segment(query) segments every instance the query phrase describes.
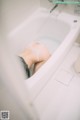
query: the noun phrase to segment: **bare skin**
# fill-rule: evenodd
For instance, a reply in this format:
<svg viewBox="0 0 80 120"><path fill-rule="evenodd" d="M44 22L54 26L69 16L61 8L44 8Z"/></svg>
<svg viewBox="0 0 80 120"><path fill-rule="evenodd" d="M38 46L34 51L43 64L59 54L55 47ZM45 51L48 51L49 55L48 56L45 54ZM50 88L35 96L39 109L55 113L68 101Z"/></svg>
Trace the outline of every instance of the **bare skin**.
<svg viewBox="0 0 80 120"><path fill-rule="evenodd" d="M35 64L34 71L35 72L48 60L51 55L50 54L48 50L45 45L42 44L38 42L33 42L35 43L30 44L20 55L25 61L28 65L28 68L31 68L32 65Z"/></svg>
<svg viewBox="0 0 80 120"><path fill-rule="evenodd" d="M51 54L47 59L40 62L35 63L34 70L34 74L46 61L50 58Z"/></svg>

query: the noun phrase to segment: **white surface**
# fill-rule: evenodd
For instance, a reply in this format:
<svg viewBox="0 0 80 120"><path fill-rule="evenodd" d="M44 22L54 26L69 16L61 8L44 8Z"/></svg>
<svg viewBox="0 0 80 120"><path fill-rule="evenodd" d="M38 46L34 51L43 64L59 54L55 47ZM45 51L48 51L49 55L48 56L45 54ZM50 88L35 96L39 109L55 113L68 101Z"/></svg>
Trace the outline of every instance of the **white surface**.
<svg viewBox="0 0 80 120"><path fill-rule="evenodd" d="M47 0L48 1L44 0L40 0L40 4L42 8L43 7L50 8L50 10L53 6L53 4L51 3Z"/></svg>
<svg viewBox="0 0 80 120"><path fill-rule="evenodd" d="M51 14L49 12L47 9L40 9L34 13L28 20L26 20L19 26L9 34L10 41L8 42L10 43L12 48L13 48L14 53L17 54L25 48L30 41L35 40L36 40L36 38L42 37L51 38L51 40L55 38L55 40L58 40L61 44L55 52L53 52L53 54L50 58L35 74L30 78L26 81L26 85L27 85L31 93L33 100L36 97L45 85L51 78L53 74L56 70L58 67L62 62L68 51L70 50L73 43L76 39L79 33L80 27L80 23L79 18L76 17L65 13L63 12L59 14L56 15L57 10ZM77 23L73 23L74 19L77 19L78 21ZM67 19L68 18L70 19Z"/></svg>
<svg viewBox="0 0 80 120"><path fill-rule="evenodd" d="M47 37L44 36L42 36L38 38L38 41L42 43L47 47L51 54L53 54L53 53L59 46L61 42L55 38L54 37L52 38L45 36Z"/></svg>
<svg viewBox="0 0 80 120"><path fill-rule="evenodd" d="M2 8L1 13L2 11L1 15L3 24L1 24L5 26L2 26L4 29L7 35L8 33L9 35L9 31L10 32L23 23L25 20L26 19L37 10L40 6L40 1L38 0L29 0L31 1L27 0L6 0L8 1L2 0L0 4L1 4L1 10Z"/></svg>
<svg viewBox="0 0 80 120"><path fill-rule="evenodd" d="M19 52L26 47L27 47L27 44L32 41L35 40L37 40L42 37L47 38L53 40L51 39L56 39L57 41L62 42L69 32L70 30L71 25L67 24L68 23L64 21L56 18L56 16L54 16L54 14L47 13L50 11L43 9L39 9L39 10L35 12L32 16L29 17L29 19L27 19L17 27L10 32L9 35L8 34L10 41L9 39L9 43L10 43L12 47L14 52L17 53Z"/></svg>
<svg viewBox="0 0 80 120"><path fill-rule="evenodd" d="M60 70L55 78L55 80L56 80L61 83L65 85L69 85L69 84L73 77L73 76L74 75L69 72L65 70L61 69L61 72Z"/></svg>
<svg viewBox="0 0 80 120"><path fill-rule="evenodd" d="M80 47L73 46L70 52L69 52L61 65L53 76L51 80L50 79L44 88L37 97L34 101L36 107L40 116L41 120L79 120L80 116L80 74L77 74L74 69L74 64L80 53ZM61 82L57 81L56 80L57 74L62 70L64 70L64 72L66 71L70 73L70 75L73 75L73 77L71 81L70 81L68 85L62 84ZM63 81L64 81L66 77L67 81L69 77L66 75L65 77L64 75ZM61 77L59 74L60 78L57 78L61 81L62 74Z"/></svg>
<svg viewBox="0 0 80 120"><path fill-rule="evenodd" d="M65 53L69 50L73 43L75 41L79 31L78 24L79 26L79 20L77 24L74 24L73 21L75 18L78 19L74 16L69 15L64 13L59 14L57 17L57 19L54 15L54 13L53 13L49 16L46 10L44 8L43 12L38 13L38 16L40 13L39 19L43 20L43 23L40 23L41 25L38 32L39 32L39 37L37 35L38 40L40 38L43 39L44 37L44 42L46 37L46 40L49 39L51 40L55 38L56 41L59 41L59 44L64 38L64 40L61 45L57 50L57 52L53 53L53 55L47 63L46 65L43 65L42 69L41 69L36 73L38 74L36 74L30 78L27 82L29 89L31 89L33 87L32 92L32 94L34 94L33 91L38 91L37 88L39 89L40 88L40 83L38 83L39 80L44 79L44 75L49 74L47 73L49 69L53 66L54 70L50 70L54 72L54 71L58 65L62 60L62 56L66 54ZM39 86L33 86L36 85L37 82L38 84ZM45 77L46 81L48 80ZM69 20L67 19L69 16ZM33 90L34 89L36 88L36 90ZM46 43L48 43L47 40ZM60 61L57 60L60 59ZM37 20L37 15L36 18ZM68 33L69 31L69 35ZM42 82L41 83L42 85Z"/></svg>
<svg viewBox="0 0 80 120"><path fill-rule="evenodd" d="M76 23L75 25L72 21L75 19L76 19L80 19L75 17L76 16L72 16L64 13L62 13L57 17L58 21L59 19L65 22L71 26L71 29L69 33L64 40L57 50L55 51L51 57L39 70L40 71L36 71L38 72L30 78L28 82L29 89L31 93L33 99L35 99L40 93L44 87L51 78L53 74L56 70L58 67L62 62L67 53L71 48L79 33L80 26L79 22L80 22L79 20L78 21L77 25ZM69 18L69 19L66 18L70 17ZM61 32L62 34L62 31Z"/></svg>

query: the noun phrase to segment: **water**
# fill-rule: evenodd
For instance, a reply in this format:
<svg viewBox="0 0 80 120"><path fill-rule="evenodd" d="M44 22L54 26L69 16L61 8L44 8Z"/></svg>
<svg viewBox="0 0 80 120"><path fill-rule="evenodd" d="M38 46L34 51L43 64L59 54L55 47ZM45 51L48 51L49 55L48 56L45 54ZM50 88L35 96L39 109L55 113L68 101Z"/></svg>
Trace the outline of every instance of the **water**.
<svg viewBox="0 0 80 120"><path fill-rule="evenodd" d="M55 39L56 38L52 38L45 36L40 36L38 39L39 42L44 44L48 49L50 52L51 53L52 53L57 49L60 44L59 40Z"/></svg>

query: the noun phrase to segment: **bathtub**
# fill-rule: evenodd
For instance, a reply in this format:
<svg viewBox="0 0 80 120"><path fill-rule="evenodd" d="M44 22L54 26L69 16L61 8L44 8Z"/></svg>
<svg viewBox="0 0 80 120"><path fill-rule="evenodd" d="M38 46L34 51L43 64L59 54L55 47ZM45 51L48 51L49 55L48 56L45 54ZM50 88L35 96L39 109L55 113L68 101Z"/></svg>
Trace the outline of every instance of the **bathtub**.
<svg viewBox="0 0 80 120"><path fill-rule="evenodd" d="M59 66L63 61L65 57L68 53L77 37L78 37L80 29L80 18L76 16L67 14L67 13L61 12L55 11L57 10L53 11L50 15L49 10L45 9L39 9L31 16L26 20L19 26L9 33L9 41L12 45L13 47L14 53L18 53L24 49L28 44L29 42L34 41L38 41L43 43L46 44L46 45L50 51L52 55L48 61L33 75L28 79L24 81L29 90L31 94L33 99L39 94L42 89L46 84L52 77L58 68Z"/></svg>

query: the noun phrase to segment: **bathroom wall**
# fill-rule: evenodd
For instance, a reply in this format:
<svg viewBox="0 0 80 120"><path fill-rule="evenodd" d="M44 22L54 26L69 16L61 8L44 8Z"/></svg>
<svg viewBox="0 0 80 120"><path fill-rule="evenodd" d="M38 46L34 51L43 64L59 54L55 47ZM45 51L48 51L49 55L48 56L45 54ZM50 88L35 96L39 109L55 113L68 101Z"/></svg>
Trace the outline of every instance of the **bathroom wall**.
<svg viewBox="0 0 80 120"><path fill-rule="evenodd" d="M40 0L40 3L41 7L50 8L54 5L47 0Z"/></svg>
<svg viewBox="0 0 80 120"><path fill-rule="evenodd" d="M76 41L77 42L80 44L80 33Z"/></svg>
<svg viewBox="0 0 80 120"><path fill-rule="evenodd" d="M50 8L54 6L51 2L48 2L51 0L40 0L40 3L41 7ZM59 9L64 11L64 9L68 8L67 11L70 11L71 14L73 11L74 6L72 5L59 5L58 7ZM67 0L65 0L65 1L66 1Z"/></svg>
<svg viewBox="0 0 80 120"><path fill-rule="evenodd" d="M3 20L2 20L5 26L5 28L6 32L10 32L12 30L20 24L30 15L38 8L39 8L40 4L39 0L2 0L0 1L1 3L1 7L2 9L1 10L2 14L1 12L2 16Z"/></svg>

